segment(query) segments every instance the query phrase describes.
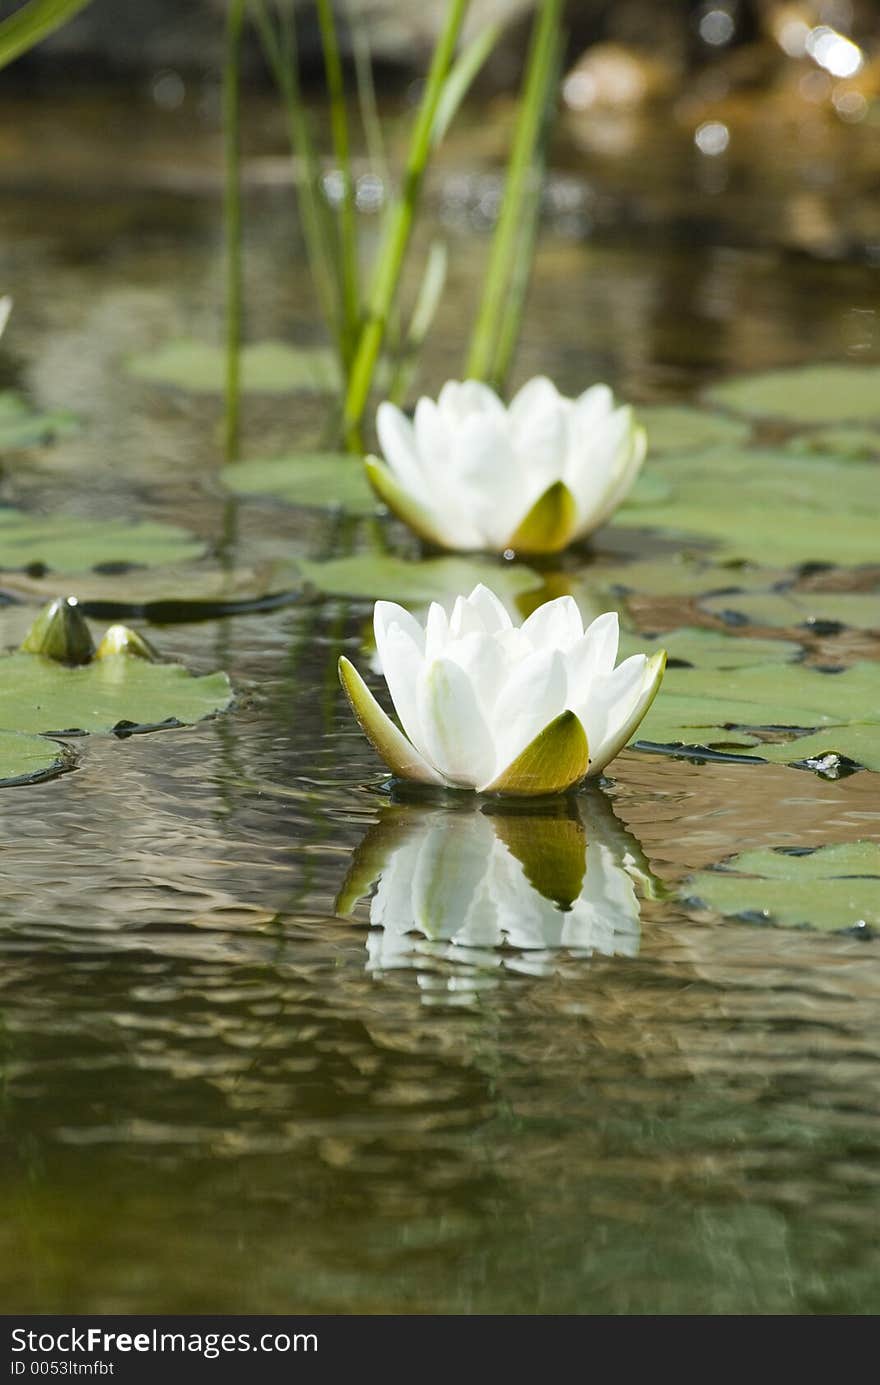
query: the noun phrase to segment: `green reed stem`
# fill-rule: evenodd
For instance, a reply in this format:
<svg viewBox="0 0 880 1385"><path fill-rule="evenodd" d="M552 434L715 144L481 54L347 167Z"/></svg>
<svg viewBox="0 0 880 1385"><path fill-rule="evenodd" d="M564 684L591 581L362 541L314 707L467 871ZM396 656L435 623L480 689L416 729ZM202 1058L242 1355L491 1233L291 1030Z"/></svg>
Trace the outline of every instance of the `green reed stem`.
<svg viewBox="0 0 880 1385"><path fill-rule="evenodd" d="M31 0L0 22L0 69L6 66L66 23L92 0Z"/></svg>
<svg viewBox="0 0 880 1385"><path fill-rule="evenodd" d="M389 180L389 171L384 138L379 114L372 68L372 57L368 30L361 15L349 4L348 21L352 37L352 48L360 114L368 156L371 165L387 188Z"/></svg>
<svg viewBox="0 0 880 1385"><path fill-rule="evenodd" d="M341 269L334 255L336 243L321 185L321 170L299 86L296 36L291 15L285 25L284 42L280 40L262 0L251 0L251 10L264 52L282 97L287 117L289 143L297 162L296 181L301 222L307 257L321 312L335 343L344 372L344 363L340 281Z"/></svg>
<svg viewBox="0 0 880 1385"><path fill-rule="evenodd" d="M360 306L355 194L351 163L350 144L343 72L331 0L315 0L321 36L328 93L330 98L331 130L335 157L342 179L342 196L339 221L340 227L344 353L347 362L351 359L355 349L360 317Z"/></svg>
<svg viewBox="0 0 880 1385"><path fill-rule="evenodd" d="M367 319L361 330L349 378L343 421L347 446L354 451L361 450L360 427L382 345L389 315L394 301L418 203L424 173L431 147L431 139L436 113L469 0L450 0L443 29L435 49L408 151L402 193L390 209L376 266Z"/></svg>
<svg viewBox="0 0 880 1385"><path fill-rule="evenodd" d="M557 89L562 69L563 44L561 31L556 31L553 57L545 94L545 103L541 127L529 173L521 211L521 224L511 273L497 334L489 377L490 383L500 392L505 387L519 339L534 265L536 247L541 218L543 186L547 152L554 122Z"/></svg>
<svg viewBox="0 0 880 1385"><path fill-rule="evenodd" d="M226 365L225 388L225 454L229 461L238 455L240 412L240 355L242 304L241 188L240 183L240 67L241 43L246 0L229 0L226 30L226 47L223 82L223 109L225 152L224 216L226 256Z"/></svg>
<svg viewBox="0 0 880 1385"><path fill-rule="evenodd" d="M563 0L543 0L534 22L517 124L507 172L504 195L491 249L484 293L472 337L466 368L467 377L485 380L490 376L497 349L499 327L519 245L523 210L529 194L530 176L542 127L550 85L555 75Z"/></svg>

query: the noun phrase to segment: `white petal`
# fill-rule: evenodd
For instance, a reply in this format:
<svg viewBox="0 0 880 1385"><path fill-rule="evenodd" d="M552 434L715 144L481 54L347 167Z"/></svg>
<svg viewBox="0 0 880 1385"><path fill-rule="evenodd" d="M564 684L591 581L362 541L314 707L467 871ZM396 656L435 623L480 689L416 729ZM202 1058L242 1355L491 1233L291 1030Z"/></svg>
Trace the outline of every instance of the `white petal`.
<svg viewBox="0 0 880 1385"><path fill-rule="evenodd" d="M569 405L557 397L530 410L523 419L515 424L512 435L521 475L525 478L525 495L532 504L551 485L566 476L569 442L568 415Z"/></svg>
<svg viewBox="0 0 880 1385"><path fill-rule="evenodd" d="M487 547L503 548L514 531L523 511L523 497L520 474L508 434L505 420L481 413L471 415L457 430L453 452L453 476L472 521L481 532Z"/></svg>
<svg viewBox="0 0 880 1385"><path fill-rule="evenodd" d="M422 756L430 760L430 754L426 751L424 734L420 723L417 701L417 688L425 662L423 648L403 625L392 623L380 631L378 620L376 626L377 645L383 672L394 707L403 728L412 743ZM421 629L417 626L423 641Z"/></svg>
<svg viewBox="0 0 880 1385"><path fill-rule="evenodd" d="M584 637L583 624L579 608L573 597L566 595L550 601L537 608L522 625L522 634L535 650L555 648L567 651Z"/></svg>
<svg viewBox="0 0 880 1385"><path fill-rule="evenodd" d="M425 397L418 399L414 416L414 433L422 463L427 472L436 469L442 473L448 464L452 441L451 431L447 421L434 401Z"/></svg>
<svg viewBox="0 0 880 1385"><path fill-rule="evenodd" d="M567 679L564 658L560 651L543 649L527 656L515 667L498 698L494 714L498 753L495 769L498 774L517 757L543 729L566 708ZM487 776L481 783L491 782Z"/></svg>
<svg viewBox="0 0 880 1385"><path fill-rule="evenodd" d="M487 587L483 584L478 584L469 595L468 602L479 612L483 625L483 629L489 634L495 634L504 630L510 630L513 624L509 613L501 600Z"/></svg>
<svg viewBox="0 0 880 1385"><path fill-rule="evenodd" d="M508 410L512 425L517 429L523 426L532 413L550 407L555 408L561 398L553 382L547 376L536 376L523 385L512 399Z"/></svg>
<svg viewBox="0 0 880 1385"><path fill-rule="evenodd" d="M583 637L570 649L567 660L569 675L569 703L574 708L585 704L595 677L607 677L613 670L619 643L619 621L617 612L608 612L596 618L588 628Z"/></svg>
<svg viewBox="0 0 880 1385"><path fill-rule="evenodd" d="M377 433L381 449L387 463L402 485L416 498L424 504L429 498L419 457L413 425L400 409L386 401L379 405L377 413Z"/></svg>
<svg viewBox="0 0 880 1385"><path fill-rule="evenodd" d="M381 666L383 645L386 633L390 626L398 625L408 634L420 650L424 651L425 637L425 630L419 621L403 607L393 602L379 599L375 604L373 621L375 638Z"/></svg>
<svg viewBox="0 0 880 1385"><path fill-rule="evenodd" d="M569 461L570 471L567 482L575 497L578 509L578 533L587 533L596 527L606 497L619 479L630 456L632 419L630 409L624 408L618 410L602 423L593 435L581 439Z"/></svg>
<svg viewBox="0 0 880 1385"><path fill-rule="evenodd" d="M443 654L449 639L449 620L445 610L438 602L432 602L429 608L426 622L425 643L425 657L428 662L432 662Z"/></svg>
<svg viewBox="0 0 880 1385"><path fill-rule="evenodd" d="M595 527L599 527L610 517L626 497L639 474L647 451L647 437L644 428L636 427L632 429L627 449L623 450L618 463L618 473L599 504Z"/></svg>
<svg viewBox="0 0 880 1385"><path fill-rule="evenodd" d="M608 720L608 726L604 740L599 744L594 758L591 762L589 772L591 776L599 773L632 738L654 699L662 679L665 662L665 652L646 659L644 655L632 657L644 661L641 678L634 695L631 689L619 697L615 705L613 714ZM628 660L620 666L621 670L633 660Z"/></svg>
<svg viewBox="0 0 880 1385"><path fill-rule="evenodd" d="M492 735L480 710L476 693L466 674L459 665L449 658L441 658L424 668L419 679L417 694L419 720L422 727L427 754L447 779L463 787L473 788L489 779L495 759Z"/></svg>
<svg viewBox="0 0 880 1385"><path fill-rule="evenodd" d="M489 725L494 725L495 706L509 671L509 667L501 642L481 631L474 631L447 646L447 655L464 671L475 693L482 713Z"/></svg>
<svg viewBox="0 0 880 1385"><path fill-rule="evenodd" d="M572 701L572 706L586 729L591 755L590 773L595 774L611 757L609 748L616 745L621 731L630 721L644 690L648 660L644 654L636 654L625 660L609 676L594 678L584 705Z"/></svg>

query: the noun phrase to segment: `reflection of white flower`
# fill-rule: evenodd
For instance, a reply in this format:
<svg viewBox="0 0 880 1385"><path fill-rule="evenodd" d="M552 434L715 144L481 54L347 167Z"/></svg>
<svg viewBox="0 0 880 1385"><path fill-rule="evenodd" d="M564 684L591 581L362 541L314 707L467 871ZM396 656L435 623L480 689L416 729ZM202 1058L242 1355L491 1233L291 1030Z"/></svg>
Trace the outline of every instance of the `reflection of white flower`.
<svg viewBox="0 0 880 1385"><path fill-rule="evenodd" d="M0 337L2 337L5 328L12 308L12 299L7 296L0 296Z"/></svg>
<svg viewBox="0 0 880 1385"><path fill-rule="evenodd" d="M380 498L424 539L443 547L462 550L515 550L521 553L555 552L593 532L609 518L628 493L640 469L646 450L645 431L634 423L630 407L615 407L613 394L605 384L594 385L576 399L564 398L549 379L539 376L526 383L507 408L489 387L473 380L445 383L436 401L420 398L412 422L391 402L379 405L377 429L384 460L366 458L367 473Z"/></svg>
<svg viewBox="0 0 880 1385"><path fill-rule="evenodd" d="M425 627L402 607L383 601L376 603L374 620L377 648L385 678L405 735L387 717L347 659L340 659L340 677L363 729L395 775L425 783L527 796L564 791L585 776L598 774L630 739L651 704L662 677L666 654L633 655L614 669L618 643L617 613L603 614L585 630L574 598L563 596L540 607L517 628L502 603L486 588L478 585L468 598L458 597L450 617L437 603L430 606Z"/></svg>
<svg viewBox="0 0 880 1385"><path fill-rule="evenodd" d="M386 970L431 956L491 969L502 959L494 950L504 945L529 955L513 961L515 970L540 971L553 967L553 955L561 950L578 957L638 954L639 904L633 881L646 879L638 864L638 848L603 803L599 813L582 808L586 822L571 816L501 815L418 806L389 808L362 844L336 905L341 913L351 913L358 899L375 887L370 904L369 969Z"/></svg>

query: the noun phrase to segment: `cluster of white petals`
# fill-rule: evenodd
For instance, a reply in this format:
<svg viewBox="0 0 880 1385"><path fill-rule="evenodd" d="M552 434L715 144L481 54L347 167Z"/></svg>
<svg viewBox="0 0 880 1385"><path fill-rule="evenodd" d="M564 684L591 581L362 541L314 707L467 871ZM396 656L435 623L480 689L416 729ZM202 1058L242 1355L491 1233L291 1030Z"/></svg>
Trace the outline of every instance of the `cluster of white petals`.
<svg viewBox="0 0 880 1385"><path fill-rule="evenodd" d="M384 717L374 700L365 707L366 690L348 661L341 661L342 678L362 725L395 774L425 782L482 791L533 794L561 790L589 774L598 774L629 739L650 705L663 673L665 656L633 655L615 668L618 644L617 613L600 615L585 631L576 601L567 596L546 603L516 627L501 600L481 584L467 597L459 597L450 615L437 603L431 605L424 625L399 605L383 601L375 603L374 628L379 659L405 738L399 735L388 718L378 726L375 714Z"/></svg>
<svg viewBox="0 0 880 1385"><path fill-rule="evenodd" d="M630 407L616 407L610 387L597 383L574 400L561 395L549 378L537 376L527 383L506 407L491 388L474 380L446 382L436 400L420 398L412 421L392 403L380 404L376 426L385 464L367 457L367 472L382 500L425 538L449 549L533 552L556 551L598 529L620 505L638 475L646 450L645 431L635 424Z"/></svg>

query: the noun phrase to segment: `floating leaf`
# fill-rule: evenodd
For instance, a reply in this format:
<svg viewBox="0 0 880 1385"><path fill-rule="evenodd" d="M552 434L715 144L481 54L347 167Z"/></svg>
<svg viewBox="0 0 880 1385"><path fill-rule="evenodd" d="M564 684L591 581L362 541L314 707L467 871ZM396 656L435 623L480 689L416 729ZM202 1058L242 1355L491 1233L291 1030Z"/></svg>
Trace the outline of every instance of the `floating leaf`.
<svg viewBox="0 0 880 1385"><path fill-rule="evenodd" d="M226 486L236 494L277 497L298 505L316 508L341 508L352 514L372 514L380 509L381 503L368 483L361 460L348 454L312 453L267 460L253 460L230 464L221 469L220 476Z"/></svg>
<svg viewBox="0 0 880 1385"><path fill-rule="evenodd" d="M737 377L712 386L702 394L706 402L752 417L772 417L791 421L797 424L880 421L880 365L831 364L799 367Z"/></svg>
<svg viewBox="0 0 880 1385"><path fill-rule="evenodd" d="M43 444L76 432L80 426L74 415L66 411L41 411L33 408L15 391L1 391L0 396L0 451L22 448Z"/></svg>
<svg viewBox="0 0 880 1385"><path fill-rule="evenodd" d="M818 429L795 436L785 443L786 450L802 455L818 454L846 460L880 460L880 428L873 429L861 426L844 424L837 427Z"/></svg>
<svg viewBox="0 0 880 1385"><path fill-rule="evenodd" d="M809 760L819 761L830 755L838 756L872 771L880 771L880 725L854 722L850 724L826 728L783 744L762 745L760 752L761 757L775 763L793 764Z"/></svg>
<svg viewBox="0 0 880 1385"><path fill-rule="evenodd" d="M0 726L18 731L54 733L109 731L123 726L128 730L150 730L168 723L192 723L227 708L232 696L229 680L223 672L195 678L180 665L154 664L118 653L79 667L68 667L32 654L18 653L0 659Z"/></svg>
<svg viewBox="0 0 880 1385"><path fill-rule="evenodd" d="M0 730L0 787L37 782L56 775L73 764L73 755L67 748L41 736L22 734L14 731Z"/></svg>
<svg viewBox="0 0 880 1385"><path fill-rule="evenodd" d="M787 661L796 658L801 652L801 645L789 641L732 636L722 632L693 627L683 627L648 638L642 635L627 633L622 634L619 655L621 659L638 652L650 653L654 648L665 648L670 662L680 661L697 667L713 669L731 669L754 665L765 664L771 660Z"/></svg>
<svg viewBox="0 0 880 1385"><path fill-rule="evenodd" d="M638 406L638 420L647 430L649 456L670 453L678 454L699 451L725 443L739 444L747 441L751 432L749 424L699 408L685 405Z"/></svg>
<svg viewBox="0 0 880 1385"><path fill-rule="evenodd" d="M670 499L673 493L672 487L669 481L657 474L656 470L648 470L641 471L633 486L622 503L626 506L630 507L651 506Z"/></svg>
<svg viewBox="0 0 880 1385"><path fill-rule="evenodd" d="M204 544L182 528L157 522L131 522L119 519L94 520L62 516L42 516L9 509L0 509L0 569L19 569L39 565L55 572L76 573L103 566L156 565L196 557L204 551Z"/></svg>
<svg viewBox="0 0 880 1385"><path fill-rule="evenodd" d="M739 564L724 566L682 556L673 556L666 560L644 559L625 564L608 565L598 562L592 567L584 569L579 581L586 587L635 593L651 596L696 596L706 593L747 591L756 587L764 588L785 575L781 572Z"/></svg>
<svg viewBox="0 0 880 1385"><path fill-rule="evenodd" d="M274 341L245 345L240 352L240 385L243 392L282 394L294 391L331 394L339 387L340 381L336 358L330 349L325 347L305 348ZM189 339L168 341L152 351L130 357L125 364L128 372L138 380L204 393L222 393L225 387L226 355L223 347Z"/></svg>
<svg viewBox="0 0 880 1385"><path fill-rule="evenodd" d="M448 557L413 562L382 554L365 553L321 562L300 560L299 568L304 578L328 596L355 596L363 600L390 599L418 606L436 600L442 602L471 591L479 582L488 585L503 599L513 602L518 595L541 586L541 577L529 568L518 565L495 563L488 559Z"/></svg>
<svg viewBox="0 0 880 1385"><path fill-rule="evenodd" d="M794 590L745 593L741 595L707 597L699 603L703 609L722 618L741 620L749 625L794 627L821 624L839 625L865 629L880 629L880 597L876 593L826 592L811 592Z"/></svg>
<svg viewBox="0 0 880 1385"><path fill-rule="evenodd" d="M830 931L880 923L880 843L865 841L821 847L802 854L765 849L750 851L733 858L723 868L694 875L683 887L683 895L697 898L723 915L756 914L782 924L805 925Z"/></svg>

